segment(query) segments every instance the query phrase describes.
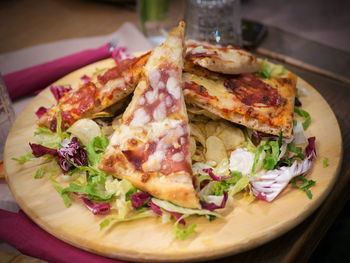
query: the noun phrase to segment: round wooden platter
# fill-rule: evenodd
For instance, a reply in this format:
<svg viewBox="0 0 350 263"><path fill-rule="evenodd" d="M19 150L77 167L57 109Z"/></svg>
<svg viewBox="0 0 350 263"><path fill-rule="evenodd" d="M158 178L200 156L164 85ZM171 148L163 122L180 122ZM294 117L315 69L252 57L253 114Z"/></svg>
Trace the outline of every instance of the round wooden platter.
<svg viewBox="0 0 350 263"><path fill-rule="evenodd" d="M342 142L340 130L336 119L330 107L318 92L303 80L299 78L297 83L308 91L310 95L301 97L303 108L311 114L312 122L306 133L310 136L316 136L316 144L318 156L307 178L317 181L311 189L314 198L309 199L304 192L289 185L272 204L258 199L249 205L241 199L235 199L233 208L224 210L224 218L218 218L211 222L204 218L194 217L187 219L189 224L197 223L196 233L181 241L174 238L173 223L162 224L161 218L147 218L134 221L116 224L100 231L99 224L106 216L95 216L78 200L74 200L71 208L66 208L59 194L54 190L47 175L40 179L34 179L35 172L42 164L35 161L21 165L11 159L25 154L29 148L28 143L33 140L33 134L36 128L36 120L35 111L41 106L49 107L56 102L48 89L39 94L17 119L11 130L6 143L4 158L7 182L17 202L27 215L41 227L54 236L74 246L102 255L109 257L135 261L173 261L206 260L233 254L253 248L281 235L298 224L314 211L328 195L337 177L342 158ZM109 59L93 64L76 71L57 81L54 85L70 84L76 88L81 82L80 77L86 74L90 76L97 68L112 67L113 61ZM328 167L323 167L324 156L328 158Z"/></svg>

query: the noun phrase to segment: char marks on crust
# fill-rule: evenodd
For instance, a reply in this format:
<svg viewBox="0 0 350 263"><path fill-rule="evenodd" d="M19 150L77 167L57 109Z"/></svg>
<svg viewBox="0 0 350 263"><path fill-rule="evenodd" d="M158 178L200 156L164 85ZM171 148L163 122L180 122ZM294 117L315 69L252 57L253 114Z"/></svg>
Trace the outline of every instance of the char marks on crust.
<svg viewBox="0 0 350 263"><path fill-rule="evenodd" d="M242 74L233 78L228 78L224 81L224 85L228 91L234 94L240 101L246 105L252 106L252 105L260 107L269 106L275 107L279 107L282 103L283 98L282 97L276 88L274 88L264 82L252 74Z"/></svg>

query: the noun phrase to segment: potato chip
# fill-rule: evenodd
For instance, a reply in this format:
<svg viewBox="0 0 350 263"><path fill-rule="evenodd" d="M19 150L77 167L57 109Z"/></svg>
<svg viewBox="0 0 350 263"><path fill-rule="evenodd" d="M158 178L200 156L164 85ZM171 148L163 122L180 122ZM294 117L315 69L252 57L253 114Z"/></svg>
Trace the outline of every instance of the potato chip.
<svg viewBox="0 0 350 263"><path fill-rule="evenodd" d="M218 123L215 121L211 121L209 122L205 125L206 135L207 138L211 136L215 136L216 134L216 130L218 126Z"/></svg>
<svg viewBox="0 0 350 263"><path fill-rule="evenodd" d="M192 136L190 136L190 153L191 159L194 154L195 154L196 150L196 141L194 137Z"/></svg>
<svg viewBox="0 0 350 263"><path fill-rule="evenodd" d="M239 147L244 145L245 141L245 138L242 130L239 128L235 126L225 122L220 122L219 125L220 128L216 131L221 130L217 133L217 137L221 139L223 142L227 151L231 151Z"/></svg>
<svg viewBox="0 0 350 263"><path fill-rule="evenodd" d="M217 165L222 159L227 158L227 155L225 146L222 140L215 136L209 136L206 140L206 150L205 157L207 161L210 160L215 161Z"/></svg>
<svg viewBox="0 0 350 263"><path fill-rule="evenodd" d="M190 123L190 132L191 136L192 136L200 143L204 146L205 146L206 142L206 137L201 130L196 124L192 123Z"/></svg>

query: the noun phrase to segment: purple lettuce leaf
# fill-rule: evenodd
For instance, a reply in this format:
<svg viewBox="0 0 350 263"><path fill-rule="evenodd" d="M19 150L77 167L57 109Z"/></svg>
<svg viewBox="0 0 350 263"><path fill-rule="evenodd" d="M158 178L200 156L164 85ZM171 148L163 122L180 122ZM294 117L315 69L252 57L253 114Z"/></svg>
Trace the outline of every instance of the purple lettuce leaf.
<svg viewBox="0 0 350 263"><path fill-rule="evenodd" d="M83 83L88 83L90 81L90 77L85 74L79 78L81 79Z"/></svg>
<svg viewBox="0 0 350 263"><path fill-rule="evenodd" d="M56 86L52 85L51 87L50 85L50 89L56 100L59 101L60 98L64 96L64 94L68 92L72 89L70 85L68 86L62 86L58 85Z"/></svg>
<svg viewBox="0 0 350 263"><path fill-rule="evenodd" d="M38 118L40 118L50 109L45 107L41 106L43 107L41 107L34 113L36 114Z"/></svg>
<svg viewBox="0 0 350 263"><path fill-rule="evenodd" d="M130 196L130 199L134 208L137 208L142 206L146 202L151 199L152 196L149 194L145 192L138 192L140 193L135 193Z"/></svg>
<svg viewBox="0 0 350 263"><path fill-rule="evenodd" d="M77 137L73 137L71 140L67 139L63 140L61 144L63 147L58 150L59 162L59 164L63 172L67 172L73 168L74 168L74 165L79 166L88 166L87 152L86 151L79 143Z"/></svg>
<svg viewBox="0 0 350 263"><path fill-rule="evenodd" d="M156 214L160 216L162 216L162 214L163 214L161 209L158 205L154 204L151 200L148 204L149 205L151 210ZM162 209L166 212L173 216L178 220L182 215L176 212L169 211L165 209ZM182 219L178 222L184 225L186 224L185 220L183 219Z"/></svg>
<svg viewBox="0 0 350 263"><path fill-rule="evenodd" d="M58 155L58 151L55 149L49 148L42 145L33 143L29 143L30 146L33 154L36 158L38 158L44 155L48 154L53 156L57 156Z"/></svg>
<svg viewBox="0 0 350 263"><path fill-rule="evenodd" d="M116 63L120 63L122 61L126 59L129 59L133 57L128 53L126 52L127 48L123 46L118 48L117 48L112 51L111 55L113 59L114 59Z"/></svg>
<svg viewBox="0 0 350 263"><path fill-rule="evenodd" d="M205 168L207 169L203 169L202 171L208 173L211 178L215 181L221 181L223 177L224 178L230 178L230 175L226 176L218 176L213 173L213 169L211 168Z"/></svg>
<svg viewBox="0 0 350 263"><path fill-rule="evenodd" d="M202 208L211 211L218 209L223 208L226 206L227 198L228 200L228 195L227 191L223 191L223 195L224 195L223 199L220 205L221 206L219 206L214 203L207 203L203 201L200 201Z"/></svg>
<svg viewBox="0 0 350 263"><path fill-rule="evenodd" d="M102 215L109 214L110 212L110 207L111 207L109 203L95 203L88 199L87 196L88 195L79 195L79 196L83 201L87 208L95 215Z"/></svg>

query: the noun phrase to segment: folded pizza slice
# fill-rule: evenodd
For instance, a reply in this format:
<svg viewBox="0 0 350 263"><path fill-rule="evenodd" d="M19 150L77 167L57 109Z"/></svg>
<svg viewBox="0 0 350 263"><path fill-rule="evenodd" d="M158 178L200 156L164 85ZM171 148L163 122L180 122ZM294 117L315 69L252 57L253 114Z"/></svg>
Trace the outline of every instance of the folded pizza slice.
<svg viewBox="0 0 350 263"><path fill-rule="evenodd" d="M284 137L288 138L292 135L294 106L296 91L296 76L291 73L279 78L272 78L268 79L260 78L253 74L249 73L234 75L214 74L205 69L197 67L191 67L183 74L184 90L185 97L187 103L203 108L225 119L245 126L252 129L269 134L278 135L282 132Z"/></svg>
<svg viewBox="0 0 350 263"><path fill-rule="evenodd" d="M149 53L147 53L142 56L135 58L125 60L114 67L99 75L94 79L83 84L77 89L67 92L64 96L60 98L58 104L45 113L38 121L38 125L48 127L55 131L56 123L56 114L59 109L62 117L62 122L65 126L64 128L71 126L74 122L82 118L88 118L121 100L133 92L140 78L142 69L149 57Z"/></svg>
<svg viewBox="0 0 350 263"><path fill-rule="evenodd" d="M153 50L144 68L141 79L135 90L132 100L123 114L121 123L112 136L107 152L102 159L99 168L119 178L125 178L138 188L149 193L154 196L184 207L195 208L200 208L199 201L193 186L193 178L190 155L189 127L182 89L183 50L184 32L184 25L182 21L179 26L172 31L164 43Z"/></svg>
<svg viewBox="0 0 350 263"><path fill-rule="evenodd" d="M221 45L208 42L202 42L194 40L186 40L186 54L185 58L187 62L191 62L194 64L210 70L216 72L227 74L231 74L250 73L255 72L259 70L261 66L263 61L253 55L249 52L239 47L235 47L230 45L226 46Z"/></svg>

